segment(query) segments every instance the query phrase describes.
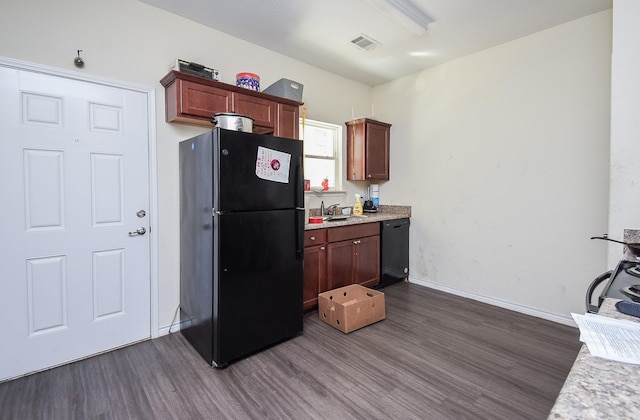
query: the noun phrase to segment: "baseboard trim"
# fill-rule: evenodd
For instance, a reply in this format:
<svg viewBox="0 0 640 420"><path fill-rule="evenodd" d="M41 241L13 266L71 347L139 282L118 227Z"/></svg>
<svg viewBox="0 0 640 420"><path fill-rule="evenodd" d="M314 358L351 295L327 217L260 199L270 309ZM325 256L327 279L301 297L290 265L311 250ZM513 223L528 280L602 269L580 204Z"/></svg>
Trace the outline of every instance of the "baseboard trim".
<svg viewBox="0 0 640 420"><path fill-rule="evenodd" d="M478 301L517 312L547 320L561 324L577 328L577 325L572 318L546 312L519 305L493 298L460 290L429 281L430 280L421 279L410 276L407 280L411 283L463 297ZM161 327L158 331L158 336L163 336L171 333L175 333L179 331L189 323L186 320Z"/></svg>
<svg viewBox="0 0 640 420"><path fill-rule="evenodd" d="M547 320L569 326L577 328L577 325L572 318L542 311L505 301L453 288L429 281L425 279L421 279L410 276L408 280L411 283L463 297L489 304L517 312Z"/></svg>
<svg viewBox="0 0 640 420"><path fill-rule="evenodd" d="M162 336L175 333L180 331L183 327L183 325L186 325L187 321L183 321L185 322L179 322L164 326L159 328L158 332L158 336Z"/></svg>

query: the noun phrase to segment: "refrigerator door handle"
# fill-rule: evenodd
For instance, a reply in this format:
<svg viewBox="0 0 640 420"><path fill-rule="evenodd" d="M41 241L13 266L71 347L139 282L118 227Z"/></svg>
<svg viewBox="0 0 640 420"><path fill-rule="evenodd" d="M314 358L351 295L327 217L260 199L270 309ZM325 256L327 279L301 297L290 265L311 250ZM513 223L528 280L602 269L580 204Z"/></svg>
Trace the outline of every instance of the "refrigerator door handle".
<svg viewBox="0 0 640 420"><path fill-rule="evenodd" d="M296 233L296 258L303 261L304 251L304 213L305 215L304 209L296 209L295 225Z"/></svg>
<svg viewBox="0 0 640 420"><path fill-rule="evenodd" d="M297 209L304 208L304 202L303 179L303 175L302 171L303 169L303 165L302 156L298 156L295 171L294 177L295 193L295 206Z"/></svg>
<svg viewBox="0 0 640 420"><path fill-rule="evenodd" d="M304 227L305 223L304 216L305 212L304 207L303 174L303 156L299 155L297 159L294 176L295 194L296 222L295 220L296 238L296 258L302 261L304 256Z"/></svg>

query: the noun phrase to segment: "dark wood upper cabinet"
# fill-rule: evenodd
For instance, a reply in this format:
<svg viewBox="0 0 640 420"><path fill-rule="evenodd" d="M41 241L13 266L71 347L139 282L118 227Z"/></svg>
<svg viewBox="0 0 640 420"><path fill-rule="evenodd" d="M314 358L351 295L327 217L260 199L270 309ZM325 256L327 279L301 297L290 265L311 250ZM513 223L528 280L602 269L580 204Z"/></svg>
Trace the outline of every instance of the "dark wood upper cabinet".
<svg viewBox="0 0 640 420"><path fill-rule="evenodd" d="M298 139L299 137L299 106L295 104L295 106L282 103L277 103L276 110L276 122L274 135L281 137L293 138Z"/></svg>
<svg viewBox="0 0 640 420"><path fill-rule="evenodd" d="M211 112L214 108L220 112L232 112L232 92L203 84L177 79L171 89L166 90L166 104L167 116L172 114L171 122L192 123L204 121L210 124L212 116Z"/></svg>
<svg viewBox="0 0 640 420"><path fill-rule="evenodd" d="M388 180L389 176L390 132L391 124L365 118L350 121L345 123L347 127L347 179L351 181L360 180Z"/></svg>
<svg viewBox="0 0 640 420"><path fill-rule="evenodd" d="M165 90L165 101L166 121L208 127L213 127L212 118L217 113L233 112L253 118L254 133L271 134L282 137L298 139L298 127L299 107L303 103L292 100L258 92L213 80L177 71L171 71L160 81Z"/></svg>
<svg viewBox="0 0 640 420"><path fill-rule="evenodd" d="M276 114L276 103L272 100L261 98L240 93L234 93L233 98L233 112L243 115L252 117L254 120L252 125L265 129L269 132L274 133Z"/></svg>

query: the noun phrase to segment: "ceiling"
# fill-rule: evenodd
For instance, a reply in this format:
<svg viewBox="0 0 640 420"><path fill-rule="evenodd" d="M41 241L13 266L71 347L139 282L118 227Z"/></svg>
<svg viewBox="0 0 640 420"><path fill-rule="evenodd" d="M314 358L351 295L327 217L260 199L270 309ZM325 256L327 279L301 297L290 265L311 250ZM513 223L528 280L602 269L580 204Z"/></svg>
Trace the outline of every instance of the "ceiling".
<svg viewBox="0 0 640 420"><path fill-rule="evenodd" d="M412 33L402 21L386 12L373 0L141 0L141 1L244 40L336 74L374 86L396 79L400 77L576 19L612 8L612 0L399 0L400 4L410 2L433 19L427 31L419 35ZM362 33L380 44L373 49L365 50L350 42Z"/></svg>

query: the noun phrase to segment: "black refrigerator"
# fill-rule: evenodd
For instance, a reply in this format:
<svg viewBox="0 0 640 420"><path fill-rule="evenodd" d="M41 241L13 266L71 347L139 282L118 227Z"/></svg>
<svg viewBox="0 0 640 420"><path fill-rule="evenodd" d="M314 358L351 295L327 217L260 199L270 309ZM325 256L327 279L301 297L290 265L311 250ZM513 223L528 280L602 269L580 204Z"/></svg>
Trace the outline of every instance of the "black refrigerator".
<svg viewBox="0 0 640 420"><path fill-rule="evenodd" d="M216 128L211 131L179 143L180 187L180 308L181 333L212 367L225 367L231 362L297 335L303 331L303 262L304 214L302 141Z"/></svg>

